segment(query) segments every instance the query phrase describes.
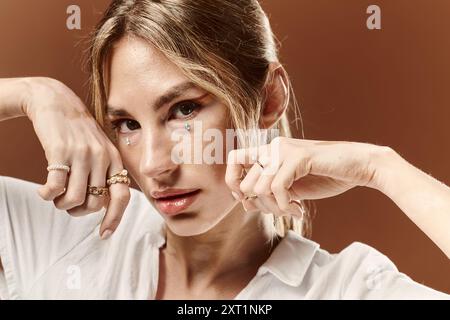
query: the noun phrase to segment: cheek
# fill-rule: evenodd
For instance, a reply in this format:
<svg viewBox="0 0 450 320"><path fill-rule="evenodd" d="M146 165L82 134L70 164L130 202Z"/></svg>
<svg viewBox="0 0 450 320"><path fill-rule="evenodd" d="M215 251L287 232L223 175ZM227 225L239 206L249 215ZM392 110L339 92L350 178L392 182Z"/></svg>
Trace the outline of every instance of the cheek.
<svg viewBox="0 0 450 320"><path fill-rule="evenodd" d="M127 149L127 146L123 146L118 148L119 152L120 153L123 166L128 170L130 176L139 184L139 167L140 151L136 150L131 151Z"/></svg>
<svg viewBox="0 0 450 320"><path fill-rule="evenodd" d="M209 171L208 179L206 185L207 187L211 188L212 193L220 196L215 199L222 200L224 196L231 192L225 182L226 165L216 164L218 165L207 165L209 168L208 173Z"/></svg>

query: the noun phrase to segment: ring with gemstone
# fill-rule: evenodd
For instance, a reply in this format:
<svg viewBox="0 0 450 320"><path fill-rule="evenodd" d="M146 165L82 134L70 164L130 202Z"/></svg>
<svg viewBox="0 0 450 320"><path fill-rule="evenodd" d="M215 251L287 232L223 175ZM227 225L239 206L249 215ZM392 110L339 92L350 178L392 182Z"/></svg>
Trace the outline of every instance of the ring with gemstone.
<svg viewBox="0 0 450 320"><path fill-rule="evenodd" d="M109 186L116 183L123 183L129 185L130 185L131 181L129 177L128 176L128 171L125 169L124 169L119 173L115 174L107 179L107 185Z"/></svg>

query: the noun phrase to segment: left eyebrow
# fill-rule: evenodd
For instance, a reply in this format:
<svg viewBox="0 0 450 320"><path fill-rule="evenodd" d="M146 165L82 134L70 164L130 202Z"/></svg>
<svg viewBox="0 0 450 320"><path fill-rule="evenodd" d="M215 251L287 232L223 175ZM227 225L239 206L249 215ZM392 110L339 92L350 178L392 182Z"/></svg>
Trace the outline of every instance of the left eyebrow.
<svg viewBox="0 0 450 320"><path fill-rule="evenodd" d="M179 97L186 91L193 88L197 88L196 84L190 81L185 82L175 86L170 89L165 93L157 99L153 107L155 111ZM129 113L123 109L112 107L114 106L107 105L107 109L106 111L107 115L121 117L130 117Z"/></svg>

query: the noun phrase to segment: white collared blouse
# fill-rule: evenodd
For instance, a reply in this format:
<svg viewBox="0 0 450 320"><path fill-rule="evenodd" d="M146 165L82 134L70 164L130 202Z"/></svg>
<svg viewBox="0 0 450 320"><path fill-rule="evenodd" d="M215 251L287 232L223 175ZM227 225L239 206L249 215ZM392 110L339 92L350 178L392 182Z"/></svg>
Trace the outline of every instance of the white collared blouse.
<svg viewBox="0 0 450 320"><path fill-rule="evenodd" d="M101 240L98 235L99 226L105 210L80 218L73 218L65 212L55 208L52 202L43 201L37 194L38 184L10 177L0 177L0 254L3 270L0 274L0 299L154 299L157 290L160 247L165 244L164 221L142 192L131 188L131 198L118 229L108 240ZM324 250L315 242L290 232L275 249L267 261L259 267L257 274L234 299L450 299L450 295L432 289L416 282L398 270L392 261L372 247L359 242L354 242L339 253L332 254Z"/></svg>

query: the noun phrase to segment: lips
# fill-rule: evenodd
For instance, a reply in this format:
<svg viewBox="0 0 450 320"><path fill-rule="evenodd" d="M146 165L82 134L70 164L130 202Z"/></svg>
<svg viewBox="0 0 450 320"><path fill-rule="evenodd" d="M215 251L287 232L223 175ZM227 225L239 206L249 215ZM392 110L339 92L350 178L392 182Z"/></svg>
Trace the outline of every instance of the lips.
<svg viewBox="0 0 450 320"><path fill-rule="evenodd" d="M196 190L182 193L182 191L173 192L166 196L160 195L155 198L155 204L159 211L167 215L174 215L182 213L185 210L196 200L200 191L199 189Z"/></svg>

